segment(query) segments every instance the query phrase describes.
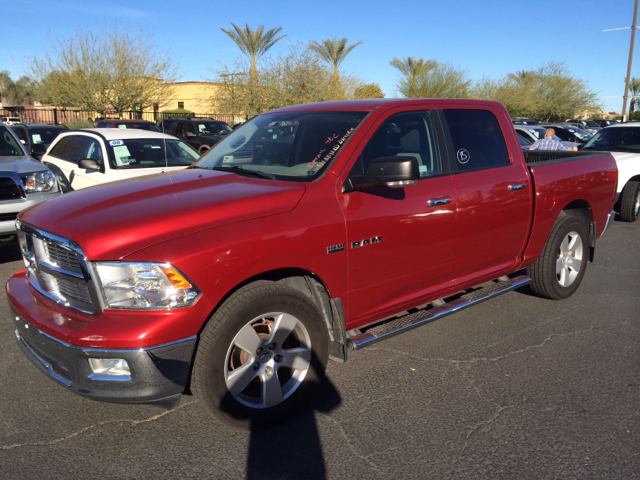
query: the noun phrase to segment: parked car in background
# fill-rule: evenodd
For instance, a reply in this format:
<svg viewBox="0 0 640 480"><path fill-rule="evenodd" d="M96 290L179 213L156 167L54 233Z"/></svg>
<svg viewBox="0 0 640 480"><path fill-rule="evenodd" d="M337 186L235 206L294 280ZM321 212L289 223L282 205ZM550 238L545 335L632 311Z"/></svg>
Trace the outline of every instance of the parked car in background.
<svg viewBox="0 0 640 480"><path fill-rule="evenodd" d="M534 142L520 135L517 135L518 140L522 149L524 150L528 150L529 148L533 143Z"/></svg>
<svg viewBox="0 0 640 480"><path fill-rule="evenodd" d="M171 136L161 133L134 129L103 128L97 129L70 130L59 135L42 158L42 162L55 174L63 192L67 192L114 181L186 168L198 158L198 153L187 144Z"/></svg>
<svg viewBox="0 0 640 480"><path fill-rule="evenodd" d="M60 192L54 176L44 165L30 158L29 154L26 149L7 125L0 124L0 238L14 235L16 233L15 222L19 212L42 201L58 196Z"/></svg>
<svg viewBox="0 0 640 480"><path fill-rule="evenodd" d="M592 134L594 134L603 128L594 121L589 119L572 119L561 123L572 124Z"/></svg>
<svg viewBox="0 0 640 480"><path fill-rule="evenodd" d="M533 118L527 117L512 117L512 121L514 125L538 125L539 121Z"/></svg>
<svg viewBox="0 0 640 480"><path fill-rule="evenodd" d="M96 128L111 128L134 129L138 129L161 132L160 127L155 122L144 120L120 119L100 119L94 123Z"/></svg>
<svg viewBox="0 0 640 480"><path fill-rule="evenodd" d="M605 127L619 123L617 120L609 119L595 118L597 119L590 119L592 120L601 127L605 128Z"/></svg>
<svg viewBox="0 0 640 480"><path fill-rule="evenodd" d="M592 138L592 134L574 125L564 124L549 124L544 126L545 128L549 127L554 129L557 137L566 142L571 142L575 145L583 145Z"/></svg>
<svg viewBox="0 0 640 480"><path fill-rule="evenodd" d="M586 151L593 150L611 152L616 161L618 169L618 175L617 194L615 207L623 221L634 222L640 214L640 123L623 123L607 127L598 132L581 150Z"/></svg>
<svg viewBox="0 0 640 480"><path fill-rule="evenodd" d="M194 118L168 118L161 121L161 130L165 133L173 135L194 147L201 155L207 151L214 145L232 131L231 127L225 122L210 119Z"/></svg>
<svg viewBox="0 0 640 480"><path fill-rule="evenodd" d="M5 124L8 125L13 125L21 123L21 121L19 117L11 116L4 116L0 117L0 122Z"/></svg>
<svg viewBox="0 0 640 480"><path fill-rule="evenodd" d="M60 133L69 130L65 125L24 124L12 125L11 128L32 156L38 158L45 153L47 149L53 141Z"/></svg>
<svg viewBox="0 0 640 480"><path fill-rule="evenodd" d="M544 137L544 134L547 127L540 125L514 125L514 128L518 136L522 137L528 140L532 143ZM561 141L564 146L569 149L580 144L571 141L567 141L557 135L557 134L553 136L556 140Z"/></svg>

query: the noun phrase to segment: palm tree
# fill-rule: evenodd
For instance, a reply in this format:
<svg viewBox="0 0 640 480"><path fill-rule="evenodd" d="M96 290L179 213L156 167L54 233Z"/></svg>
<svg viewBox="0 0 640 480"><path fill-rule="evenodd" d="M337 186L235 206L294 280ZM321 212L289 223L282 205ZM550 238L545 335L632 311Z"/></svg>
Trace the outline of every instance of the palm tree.
<svg viewBox="0 0 640 480"><path fill-rule="evenodd" d="M345 58L347 54L351 52L355 47L362 43L362 40L348 45L347 46L348 38L338 38L333 37L326 39L322 39L321 43L316 41L310 41L310 48L319 54L322 59L332 66L333 70L332 75L332 82L335 88L339 82L339 67Z"/></svg>
<svg viewBox="0 0 640 480"><path fill-rule="evenodd" d="M287 34L277 35L282 29L282 27L273 27L264 33L264 26L260 25L257 29L251 29L246 23L243 29L231 21L234 30L222 28L220 29L228 35L248 58L250 62L249 77L250 83L254 84L257 83L257 74L256 61L263 55L277 42Z"/></svg>
<svg viewBox="0 0 640 480"><path fill-rule="evenodd" d="M629 92L631 93L631 97L629 109L629 115L634 111L636 99L636 96L640 95L640 78L632 77L629 83Z"/></svg>
<svg viewBox="0 0 640 480"><path fill-rule="evenodd" d="M418 84L421 76L426 72L437 66L438 62L434 60L427 60L426 62L421 58L417 59L412 56L400 59L398 58L394 58L388 63L400 71L404 78L399 81L398 88L400 93L407 97L414 97L418 96L417 92Z"/></svg>

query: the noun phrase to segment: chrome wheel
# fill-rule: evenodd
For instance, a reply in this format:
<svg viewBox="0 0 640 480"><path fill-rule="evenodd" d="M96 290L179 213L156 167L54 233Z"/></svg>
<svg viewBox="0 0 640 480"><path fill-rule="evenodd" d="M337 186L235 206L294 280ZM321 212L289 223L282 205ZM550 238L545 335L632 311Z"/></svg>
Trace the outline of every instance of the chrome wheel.
<svg viewBox="0 0 640 480"><path fill-rule="evenodd" d="M576 231L571 231L565 236L560 245L556 262L556 276L559 284L564 287L572 285L580 272L584 256L584 252L583 243L580 235Z"/></svg>
<svg viewBox="0 0 640 480"><path fill-rule="evenodd" d="M311 343L309 334L303 323L293 315L281 312L275 312L262 315L248 322L235 336L227 351L224 368L224 377L228 391L237 401L250 408L259 409L271 407L279 404L289 397L302 383L310 367L311 357Z"/></svg>

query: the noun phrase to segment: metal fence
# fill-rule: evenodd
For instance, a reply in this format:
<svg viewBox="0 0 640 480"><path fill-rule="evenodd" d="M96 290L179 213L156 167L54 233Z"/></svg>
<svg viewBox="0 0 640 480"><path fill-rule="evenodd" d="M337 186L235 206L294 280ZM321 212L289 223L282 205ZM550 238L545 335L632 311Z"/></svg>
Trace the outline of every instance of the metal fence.
<svg viewBox="0 0 640 480"><path fill-rule="evenodd" d="M32 123L53 124L57 125L80 121L89 121L93 123L97 118L116 118L146 120L160 123L164 118L179 117L207 118L226 122L232 126L237 123L245 121L244 117L236 115L209 113L180 113L128 111L118 115L108 115L102 116L96 112L92 111L75 109L14 109L0 108L0 116L13 117L18 117L21 123Z"/></svg>

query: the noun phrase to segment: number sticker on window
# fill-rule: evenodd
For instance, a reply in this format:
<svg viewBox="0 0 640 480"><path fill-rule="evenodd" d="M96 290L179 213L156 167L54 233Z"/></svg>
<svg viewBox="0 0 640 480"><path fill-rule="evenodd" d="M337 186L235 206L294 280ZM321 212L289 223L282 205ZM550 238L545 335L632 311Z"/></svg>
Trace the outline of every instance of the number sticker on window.
<svg viewBox="0 0 640 480"><path fill-rule="evenodd" d="M111 147L124 145L124 141L122 140L112 140L107 142L110 147L111 145Z"/></svg>

